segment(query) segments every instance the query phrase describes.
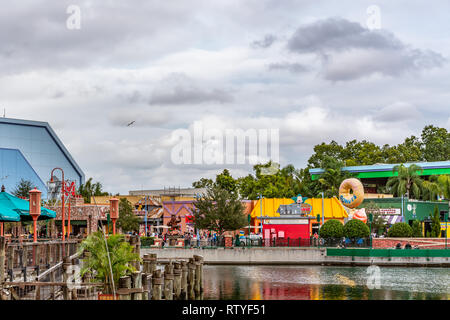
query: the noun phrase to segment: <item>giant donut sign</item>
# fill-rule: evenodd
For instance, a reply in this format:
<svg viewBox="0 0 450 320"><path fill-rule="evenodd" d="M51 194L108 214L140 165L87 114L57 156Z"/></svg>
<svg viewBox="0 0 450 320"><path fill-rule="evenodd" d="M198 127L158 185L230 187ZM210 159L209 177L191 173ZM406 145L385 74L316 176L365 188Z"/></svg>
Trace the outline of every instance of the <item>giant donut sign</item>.
<svg viewBox="0 0 450 320"><path fill-rule="evenodd" d="M339 198L343 205L349 208L355 208L359 206L363 202L364 198L364 189L362 183L358 179L354 178L350 178L343 181L339 188Z"/></svg>

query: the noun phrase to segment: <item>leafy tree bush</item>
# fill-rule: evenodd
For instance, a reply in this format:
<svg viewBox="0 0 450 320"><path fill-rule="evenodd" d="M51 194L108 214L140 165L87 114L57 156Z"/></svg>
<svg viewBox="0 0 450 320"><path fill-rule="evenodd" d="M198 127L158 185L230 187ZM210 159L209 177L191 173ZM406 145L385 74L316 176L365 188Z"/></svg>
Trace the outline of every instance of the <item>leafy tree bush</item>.
<svg viewBox="0 0 450 320"><path fill-rule="evenodd" d="M319 231L320 237L325 238L342 238L344 234L344 228L343 224L339 221L334 219L330 220L329 220L323 224Z"/></svg>
<svg viewBox="0 0 450 320"><path fill-rule="evenodd" d="M440 220L440 216L438 206L436 205L434 209L431 226L431 237L440 237L441 231Z"/></svg>
<svg viewBox="0 0 450 320"><path fill-rule="evenodd" d="M231 193L227 190L216 187L207 188L207 192L195 202L195 206L197 209L194 213L194 224L196 228L200 229L215 230L220 236L226 231L233 231L241 228L247 225L247 217L244 213L244 207L241 201L238 197L236 193Z"/></svg>
<svg viewBox="0 0 450 320"><path fill-rule="evenodd" d="M140 238L141 242L141 246L150 246L154 244L154 237L142 237Z"/></svg>
<svg viewBox="0 0 450 320"><path fill-rule="evenodd" d="M413 233L413 231L409 224L402 222L401 222L393 225L388 231L388 237L411 237Z"/></svg>
<svg viewBox="0 0 450 320"><path fill-rule="evenodd" d="M121 198L119 204L119 217L117 221L117 227L122 229L123 232L135 231L137 232L139 231L139 227L140 219L133 212L132 204L125 198Z"/></svg>
<svg viewBox="0 0 450 320"><path fill-rule="evenodd" d="M27 180L21 179L19 183L17 185L15 189L12 193L13 195L17 197L21 197L28 198L29 196L29 191L36 187L31 181Z"/></svg>
<svg viewBox="0 0 450 320"><path fill-rule="evenodd" d="M412 236L415 237L423 237L423 231L421 222L418 220L414 220L412 224Z"/></svg>
<svg viewBox="0 0 450 320"><path fill-rule="evenodd" d="M113 280L117 290L119 278L137 270L131 265L131 261L139 261L140 259L139 255L133 252L133 248L125 239L124 235L110 235L106 241L106 243L102 231L98 231L88 236L87 239L82 242L80 250L85 250L91 253L86 258L80 272L82 276L87 272L90 272L93 276L95 280L105 283L105 293L111 293L112 284ZM108 249L106 251L106 244Z"/></svg>
<svg viewBox="0 0 450 320"><path fill-rule="evenodd" d="M344 225L344 236L347 238L360 238L369 237L370 233L370 229L369 228L365 223L361 221L356 219L353 219L349 221Z"/></svg>

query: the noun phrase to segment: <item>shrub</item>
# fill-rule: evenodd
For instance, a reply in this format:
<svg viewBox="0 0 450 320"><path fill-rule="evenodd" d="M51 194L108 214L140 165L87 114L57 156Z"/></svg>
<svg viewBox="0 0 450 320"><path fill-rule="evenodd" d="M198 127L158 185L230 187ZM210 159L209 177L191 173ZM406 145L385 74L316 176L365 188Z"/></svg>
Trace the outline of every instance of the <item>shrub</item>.
<svg viewBox="0 0 450 320"><path fill-rule="evenodd" d="M140 238L141 242L141 246L150 246L154 244L154 237L142 237Z"/></svg>
<svg viewBox="0 0 450 320"><path fill-rule="evenodd" d="M411 237L413 233L413 231L411 227L406 223L402 222L394 224L389 230L388 233L388 237Z"/></svg>
<svg viewBox="0 0 450 320"><path fill-rule="evenodd" d="M344 234L344 227L342 223L337 220L331 219L333 220L329 220L323 224L319 231L320 237L325 238L342 238Z"/></svg>
<svg viewBox="0 0 450 320"><path fill-rule="evenodd" d="M423 237L423 233L422 226L419 220L414 220L412 224L412 236L415 237Z"/></svg>
<svg viewBox="0 0 450 320"><path fill-rule="evenodd" d="M344 236L347 238L362 238L369 237L370 233L370 229L369 228L365 223L361 221L356 219L352 219L345 224L343 230L344 228Z"/></svg>

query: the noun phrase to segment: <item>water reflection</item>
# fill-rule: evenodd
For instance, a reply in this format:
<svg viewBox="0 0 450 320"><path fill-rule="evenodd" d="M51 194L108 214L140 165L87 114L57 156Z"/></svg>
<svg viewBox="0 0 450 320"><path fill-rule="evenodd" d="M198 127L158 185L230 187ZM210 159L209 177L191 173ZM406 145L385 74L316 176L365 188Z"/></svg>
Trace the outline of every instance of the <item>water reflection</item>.
<svg viewBox="0 0 450 320"><path fill-rule="evenodd" d="M313 266L204 266L204 299L267 300L406 300L431 300L443 299L448 300L450 296L450 270L446 268L381 268L381 288L371 290L366 286L367 276L366 267L335 267Z"/></svg>

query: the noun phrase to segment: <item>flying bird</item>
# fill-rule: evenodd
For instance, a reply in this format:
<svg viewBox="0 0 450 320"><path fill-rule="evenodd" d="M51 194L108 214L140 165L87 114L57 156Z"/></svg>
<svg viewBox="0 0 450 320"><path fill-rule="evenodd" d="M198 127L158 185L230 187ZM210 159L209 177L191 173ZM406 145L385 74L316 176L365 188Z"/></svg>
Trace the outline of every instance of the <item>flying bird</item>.
<svg viewBox="0 0 450 320"><path fill-rule="evenodd" d="M134 121L131 122L126 125L129 126L130 126L134 124L136 122Z"/></svg>

